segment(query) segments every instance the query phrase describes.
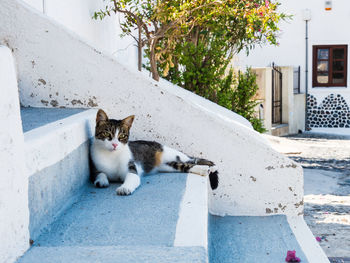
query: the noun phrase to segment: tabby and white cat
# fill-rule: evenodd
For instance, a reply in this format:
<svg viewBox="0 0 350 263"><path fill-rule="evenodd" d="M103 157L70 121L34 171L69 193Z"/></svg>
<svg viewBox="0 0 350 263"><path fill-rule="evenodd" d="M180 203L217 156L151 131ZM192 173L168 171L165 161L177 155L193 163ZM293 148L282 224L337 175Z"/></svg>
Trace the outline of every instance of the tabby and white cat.
<svg viewBox="0 0 350 263"><path fill-rule="evenodd" d="M218 172L213 162L203 159L190 157L183 153L176 150L152 141L128 141L129 137L129 132L134 119L133 115L121 120L109 119L104 111L100 109L97 113L96 120L95 137L91 147L91 158L93 162L91 178L95 186L101 188L109 186L109 181L119 181L123 182L121 186L116 189L117 195L131 195L140 184L140 176L144 173L148 174L158 172L188 172L198 174L204 176L209 176L211 188L216 189L218 185Z"/></svg>

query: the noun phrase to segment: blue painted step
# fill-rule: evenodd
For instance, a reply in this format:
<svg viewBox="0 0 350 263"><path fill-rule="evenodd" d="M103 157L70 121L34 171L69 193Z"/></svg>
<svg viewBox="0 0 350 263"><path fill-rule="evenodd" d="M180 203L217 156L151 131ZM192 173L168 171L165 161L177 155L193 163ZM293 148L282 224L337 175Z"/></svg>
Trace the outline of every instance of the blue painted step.
<svg viewBox="0 0 350 263"><path fill-rule="evenodd" d="M45 125L68 117L86 110L86 109L61 108L39 108L25 107L21 107L20 111L21 115L22 122L23 132L26 132L31 130Z"/></svg>
<svg viewBox="0 0 350 263"><path fill-rule="evenodd" d="M176 229L181 203L186 186L187 174L173 173L149 175L142 177L142 185L130 196L117 196L114 191L120 184L113 184L104 189L99 189L90 184L86 188L79 200L75 203L35 241L33 247L17 262L22 263L45 262L55 263L76 262L207 262L207 253L204 247L188 247L184 248L174 247Z"/></svg>
<svg viewBox="0 0 350 263"><path fill-rule="evenodd" d="M63 263L67 262L72 263L181 263L206 263L206 250L202 247L169 247L147 246L135 246L131 247L119 246L106 246L98 247L92 246L94 247L37 247L29 251L24 259L19 262L24 263L31 263L35 262L46 263Z"/></svg>
<svg viewBox="0 0 350 263"><path fill-rule="evenodd" d="M43 233L35 243L41 246L109 246L120 245L124 246L129 245L159 245L172 246L174 239L180 204L185 188L187 174L158 174L142 177L142 185L131 196L120 196L116 195L115 190L120 184L113 184L106 188L95 188L92 184L88 185L86 190L82 195L79 201L74 204L64 215L51 226L51 230Z"/></svg>
<svg viewBox="0 0 350 263"><path fill-rule="evenodd" d="M286 217L278 215L274 216L263 216L259 217L241 216L230 216L220 217L211 215L209 218L209 255L210 263L251 263L260 262L279 263L285 262L285 258L288 250L296 250L296 255L300 258L302 263L308 262L295 237L290 227Z"/></svg>

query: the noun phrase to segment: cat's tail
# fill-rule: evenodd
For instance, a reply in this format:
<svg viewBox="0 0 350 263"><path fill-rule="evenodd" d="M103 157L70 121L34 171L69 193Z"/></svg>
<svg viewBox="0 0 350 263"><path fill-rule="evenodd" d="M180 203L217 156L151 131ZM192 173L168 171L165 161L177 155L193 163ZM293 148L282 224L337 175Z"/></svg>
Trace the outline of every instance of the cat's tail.
<svg viewBox="0 0 350 263"><path fill-rule="evenodd" d="M219 181L218 176L218 172L217 168L213 162L205 159L200 158L188 157L190 158L187 162L182 162L178 157L177 160L172 162L168 162L167 165L168 165L180 172L184 172L187 173L189 172L197 174L204 176L208 175L211 187L214 191L218 186Z"/></svg>
<svg viewBox="0 0 350 263"><path fill-rule="evenodd" d="M218 186L219 181L218 176L218 170L216 170L214 171L209 173L209 179L212 190L215 190Z"/></svg>

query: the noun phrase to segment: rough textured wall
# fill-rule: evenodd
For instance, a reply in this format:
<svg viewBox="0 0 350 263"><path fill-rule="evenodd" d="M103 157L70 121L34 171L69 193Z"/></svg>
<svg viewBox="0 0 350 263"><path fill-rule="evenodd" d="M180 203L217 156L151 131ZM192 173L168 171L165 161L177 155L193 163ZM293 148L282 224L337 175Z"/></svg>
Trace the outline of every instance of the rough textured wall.
<svg viewBox="0 0 350 263"><path fill-rule="evenodd" d="M350 109L345 99L341 94L331 94L324 98L318 106L317 98L310 94L308 94L307 99L307 113L308 119L307 124L309 128L350 128Z"/></svg>
<svg viewBox="0 0 350 263"><path fill-rule="evenodd" d="M132 130L131 138L157 140L191 155L201 156L215 161L220 169L220 181L219 188L210 194L210 209L212 213L237 215L296 214L302 213L303 179L301 167L270 148L259 134L252 130L246 120L236 114L165 81L155 82L145 75L122 66L112 57L105 55L84 42L53 21L25 6L18 0L2 0L2 7L0 11L0 41L7 43L14 51L17 61L21 100L22 105L56 107L103 107L111 117L121 118L134 113L136 117Z"/></svg>
<svg viewBox="0 0 350 263"><path fill-rule="evenodd" d="M25 171L24 150L24 140L21 123L17 85L15 68L11 52L7 47L0 46L0 86L2 94L0 97L0 195L0 262L12 262L18 257L22 255L29 246L29 235L28 226L29 222L28 199L28 179Z"/></svg>

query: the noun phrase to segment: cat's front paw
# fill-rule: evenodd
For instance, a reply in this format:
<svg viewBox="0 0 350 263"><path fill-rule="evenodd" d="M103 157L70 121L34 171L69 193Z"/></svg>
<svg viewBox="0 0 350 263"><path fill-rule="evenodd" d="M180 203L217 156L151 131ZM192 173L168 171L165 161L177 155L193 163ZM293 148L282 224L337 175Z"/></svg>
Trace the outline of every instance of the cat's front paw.
<svg viewBox="0 0 350 263"><path fill-rule="evenodd" d="M117 188L116 191L117 195L123 195L123 196L132 194L133 190L129 188L124 186L121 186Z"/></svg>
<svg viewBox="0 0 350 263"><path fill-rule="evenodd" d="M105 188L109 186L109 182L107 176L103 173L99 173L101 174L98 174L95 181L94 180L94 185L99 188Z"/></svg>

